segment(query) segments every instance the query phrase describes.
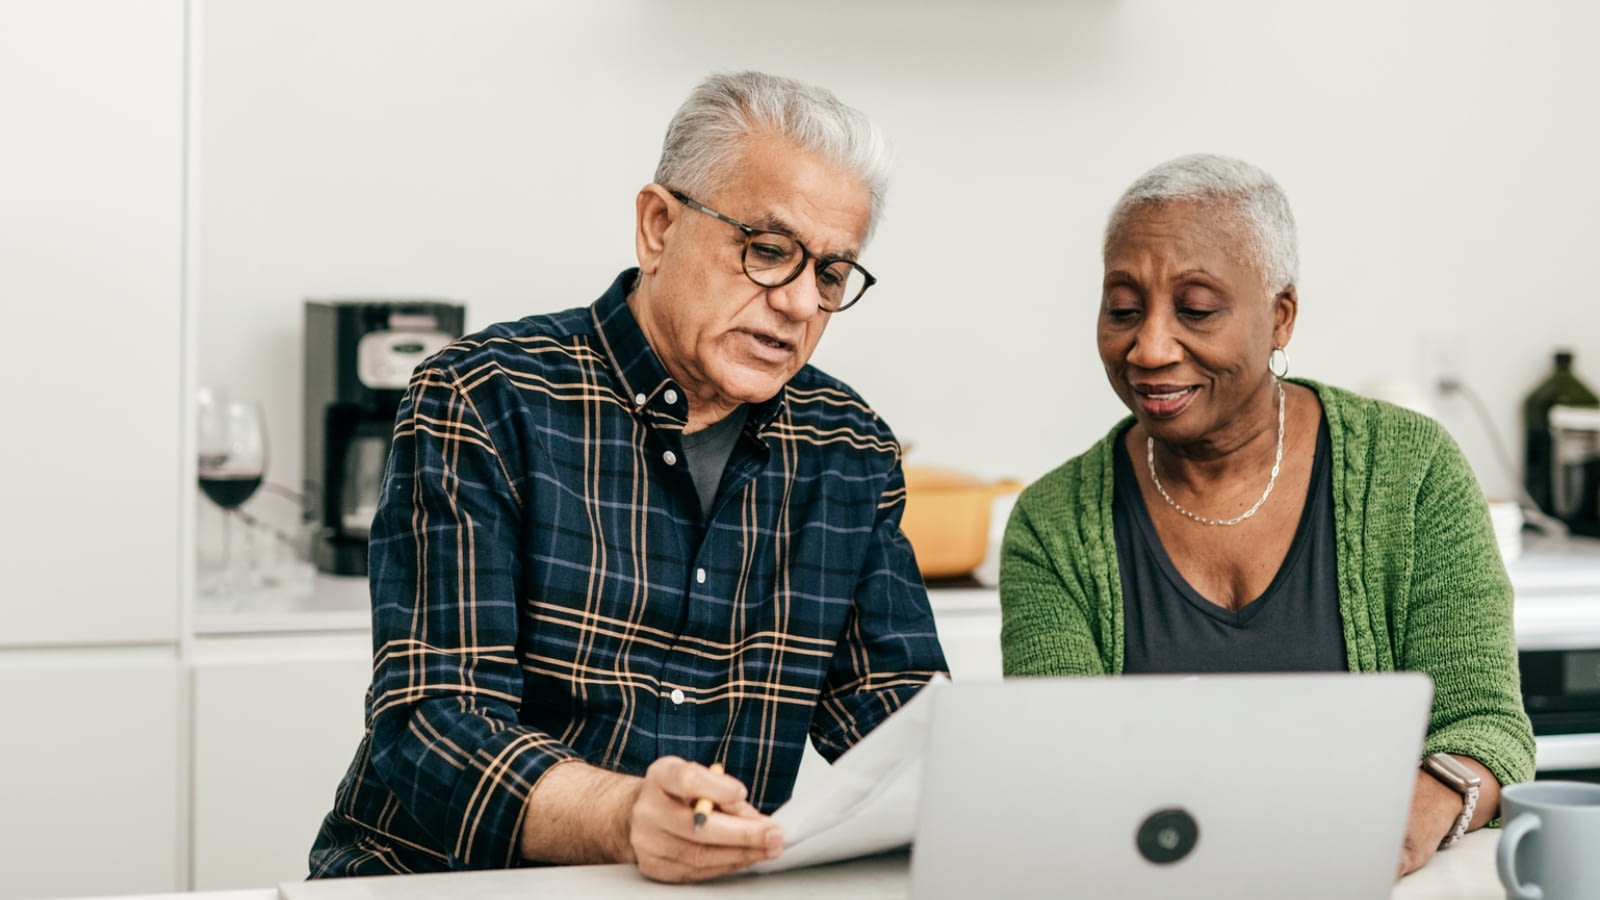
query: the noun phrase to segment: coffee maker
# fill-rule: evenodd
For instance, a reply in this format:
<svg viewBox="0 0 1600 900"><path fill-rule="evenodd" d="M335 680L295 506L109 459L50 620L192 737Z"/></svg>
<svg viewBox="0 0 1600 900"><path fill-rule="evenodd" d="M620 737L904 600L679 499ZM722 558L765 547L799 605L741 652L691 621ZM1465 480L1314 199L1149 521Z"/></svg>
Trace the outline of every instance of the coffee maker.
<svg viewBox="0 0 1600 900"><path fill-rule="evenodd" d="M1556 405L1550 408L1548 419L1551 451L1550 482L1551 513L1566 524L1573 533L1600 537L1600 407Z"/></svg>
<svg viewBox="0 0 1600 900"><path fill-rule="evenodd" d="M319 571L340 575L367 574L367 543L380 492L400 398L416 365L463 333L465 306L444 300L309 299L305 301L304 356L304 441L305 517L314 527L312 556Z"/></svg>

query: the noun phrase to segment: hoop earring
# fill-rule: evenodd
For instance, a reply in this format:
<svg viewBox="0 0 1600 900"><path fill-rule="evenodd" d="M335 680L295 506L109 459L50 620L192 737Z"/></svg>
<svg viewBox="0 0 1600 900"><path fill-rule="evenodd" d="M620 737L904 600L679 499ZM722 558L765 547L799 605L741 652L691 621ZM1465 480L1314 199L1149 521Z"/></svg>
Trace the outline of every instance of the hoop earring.
<svg viewBox="0 0 1600 900"><path fill-rule="evenodd" d="M1281 379L1287 376L1290 365L1290 359L1285 347L1280 346L1274 348L1269 355L1268 365L1269 371L1277 378ZM1281 368L1278 364L1281 359Z"/></svg>

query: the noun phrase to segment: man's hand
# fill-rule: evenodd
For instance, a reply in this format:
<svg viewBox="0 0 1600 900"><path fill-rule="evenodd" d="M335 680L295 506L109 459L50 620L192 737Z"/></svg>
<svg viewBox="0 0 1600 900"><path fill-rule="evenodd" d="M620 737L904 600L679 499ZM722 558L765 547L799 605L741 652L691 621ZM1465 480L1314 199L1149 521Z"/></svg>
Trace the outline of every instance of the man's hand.
<svg viewBox="0 0 1600 900"><path fill-rule="evenodd" d="M634 862L649 879L673 882L700 881L729 874L764 859L776 858L782 849L782 830L746 801L746 788L738 780L677 757L663 757L651 765L643 779L612 772L577 761L556 765L540 779L529 800L519 847L525 858L564 864ZM694 829L693 803L704 796L716 806L700 830Z"/></svg>
<svg viewBox="0 0 1600 900"><path fill-rule="evenodd" d="M676 757L663 757L650 766L631 812L630 844L641 873L654 880L670 882L700 881L727 875L780 854L783 842L782 829L746 801L747 788L735 778ZM710 799L715 807L698 831L694 826L693 803L701 797Z"/></svg>

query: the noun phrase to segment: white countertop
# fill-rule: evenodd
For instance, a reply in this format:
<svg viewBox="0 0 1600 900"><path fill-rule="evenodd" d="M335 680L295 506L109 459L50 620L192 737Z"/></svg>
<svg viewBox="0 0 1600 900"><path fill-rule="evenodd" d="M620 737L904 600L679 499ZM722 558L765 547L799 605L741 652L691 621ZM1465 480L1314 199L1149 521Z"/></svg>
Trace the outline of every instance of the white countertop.
<svg viewBox="0 0 1600 900"><path fill-rule="evenodd" d="M368 580L366 576L340 576L317 573L311 583L254 590L225 597L203 597L197 600L194 630L198 636L258 635L304 632L367 632L371 624Z"/></svg>
<svg viewBox="0 0 1600 900"><path fill-rule="evenodd" d="M1505 892L1498 879L1495 854L1501 834L1500 830L1484 828L1467 835L1453 848L1437 853L1423 868L1399 881L1392 892L1392 900L1504 900Z"/></svg>
<svg viewBox="0 0 1600 900"><path fill-rule="evenodd" d="M1572 538L1563 540L1527 536L1522 554L1507 565L1515 593L1514 617L1519 648L1526 649L1600 648L1600 538Z"/></svg>
<svg viewBox="0 0 1600 900"><path fill-rule="evenodd" d="M276 889L180 894L146 895L146 900L417 900L555 896L605 900L613 898L679 900L689 897L720 896L788 900L822 897L847 897L853 900L900 900L908 895L908 856L904 852L761 876L736 876L687 888L647 881L630 865L576 866L283 883ZM1499 838L1498 830L1484 829L1467 836L1458 846L1435 855L1424 868L1396 883L1391 900L1503 900L1505 895L1496 876L1494 854Z"/></svg>

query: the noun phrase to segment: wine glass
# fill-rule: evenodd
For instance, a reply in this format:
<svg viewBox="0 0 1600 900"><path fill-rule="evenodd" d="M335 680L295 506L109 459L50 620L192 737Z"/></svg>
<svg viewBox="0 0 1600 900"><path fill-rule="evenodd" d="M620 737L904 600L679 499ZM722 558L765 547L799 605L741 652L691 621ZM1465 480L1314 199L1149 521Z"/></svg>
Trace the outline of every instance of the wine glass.
<svg viewBox="0 0 1600 900"><path fill-rule="evenodd" d="M233 559L232 549L234 525L238 507L251 497L260 486L265 475L266 449L264 418L257 404L227 398L222 392L202 387L198 392L196 422L199 487L206 496L223 510L219 594L244 587L248 579L239 573Z"/></svg>

